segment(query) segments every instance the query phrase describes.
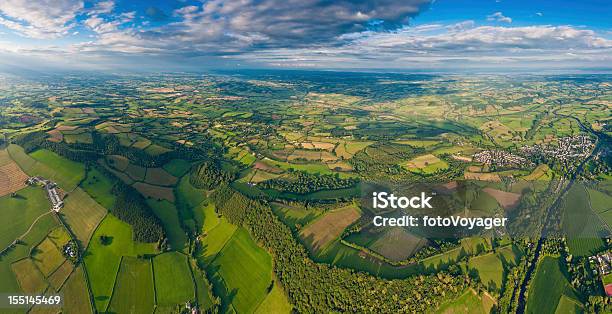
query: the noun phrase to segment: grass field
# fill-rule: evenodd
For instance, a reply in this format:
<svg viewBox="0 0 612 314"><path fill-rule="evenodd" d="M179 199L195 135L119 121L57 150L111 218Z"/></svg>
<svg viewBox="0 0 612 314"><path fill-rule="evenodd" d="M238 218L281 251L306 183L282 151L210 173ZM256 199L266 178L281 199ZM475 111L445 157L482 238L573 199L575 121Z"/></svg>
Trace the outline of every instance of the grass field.
<svg viewBox="0 0 612 314"><path fill-rule="evenodd" d="M468 289L467 291L454 300L442 304L434 313L447 314L461 313L480 314L489 314L494 304L494 300L489 296L485 294L481 296L476 293L473 289Z"/></svg>
<svg viewBox="0 0 612 314"><path fill-rule="evenodd" d="M206 275L203 271L198 268L196 261L192 259L190 261L190 265L192 270L194 281L196 288L196 299L201 310L206 311L210 310L212 308L213 304L212 288L206 277Z"/></svg>
<svg viewBox="0 0 612 314"><path fill-rule="evenodd" d="M574 185L568 192L564 200L564 221L563 226L567 236L567 241L570 253L577 256L589 256L600 251L605 248L605 242L599 237L600 232L605 226L595 212L591 209L590 204L589 195L583 186Z"/></svg>
<svg viewBox="0 0 612 314"><path fill-rule="evenodd" d="M49 238L45 238L33 251L31 257L45 277L47 277L54 271L63 263L65 259L60 250L56 246Z"/></svg>
<svg viewBox="0 0 612 314"><path fill-rule="evenodd" d="M227 221L225 217L221 217L215 227L210 230L206 230L206 235L203 240L203 244L204 250L203 254L204 258L213 256L218 253L232 236L237 228L236 226L231 224Z"/></svg>
<svg viewBox="0 0 612 314"><path fill-rule="evenodd" d="M279 203L272 203L271 207L273 211L279 218L279 219L293 230L297 230L302 227L305 226L312 221L321 214L321 211L316 209L307 209L303 207L296 206L292 206Z"/></svg>
<svg viewBox="0 0 612 314"><path fill-rule="evenodd" d="M186 246L188 242L187 236L180 223L178 213L176 207L171 203L165 200L158 201L149 199L147 202L155 214L160 219L168 238L172 250L183 250Z"/></svg>
<svg viewBox="0 0 612 314"><path fill-rule="evenodd" d="M98 227L95 232L84 255L84 259L96 308L100 311L104 311L109 303L115 283L115 275L118 270L122 255L129 256L134 256L138 254L151 253L155 253L155 249L149 245L147 250L145 246L133 242L131 227L109 213ZM107 245L101 244L100 237L102 235L111 237L111 243Z"/></svg>
<svg viewBox="0 0 612 314"><path fill-rule="evenodd" d="M53 215L45 215L35 223L30 232L26 236L22 238L21 243L4 253L0 260L0 290L4 292L12 292L17 293L22 292L19 286L18 281L12 269L11 264L21 259L28 257L31 249L43 240L51 230L58 227L58 222Z"/></svg>
<svg viewBox="0 0 612 314"><path fill-rule="evenodd" d="M220 296L223 300L224 306L232 305L238 313L253 312L257 307L265 298L267 294L267 290L271 283L272 275L272 260L269 254L258 246L251 238L245 229L239 228L219 253L211 264L208 269L213 275L212 281L215 288L215 295Z"/></svg>
<svg viewBox="0 0 612 314"><path fill-rule="evenodd" d="M187 256L176 252L169 252L156 256L153 260L153 267L154 271L157 300L157 305L169 305L184 304L185 301L195 300L195 293L194 284Z"/></svg>
<svg viewBox="0 0 612 314"><path fill-rule="evenodd" d="M45 149L41 149L30 154L34 159L43 164L53 171L53 175L47 178L55 181L65 190L69 191L76 187L85 176L85 168L83 164L69 160L60 156L55 153Z"/></svg>
<svg viewBox="0 0 612 314"><path fill-rule="evenodd" d="M527 300L526 313L554 313L559 303L560 298L564 295L575 298L573 290L568 280L568 275L563 261L559 258L548 256L544 256L537 266L535 276L529 287Z"/></svg>
<svg viewBox="0 0 612 314"><path fill-rule="evenodd" d="M165 170L175 177L180 177L187 173L192 165L190 163L182 159L172 159L172 160L164 165L163 168Z"/></svg>
<svg viewBox="0 0 612 314"><path fill-rule="evenodd" d="M12 197L9 195L0 197L0 221L11 222L0 229L0 248L4 248L10 244L18 237L27 231L37 217L45 213L49 212L50 204L46 197L44 189L36 187L28 187L17 192L18 197Z"/></svg>
<svg viewBox="0 0 612 314"><path fill-rule="evenodd" d="M86 179L81 183L81 187L97 202L105 208L108 209L112 208L115 201L115 197L112 193L113 181L103 174L98 170L93 167L88 169Z"/></svg>
<svg viewBox="0 0 612 314"><path fill-rule="evenodd" d="M257 314L266 314L270 313L283 314L288 314L292 312L292 306L289 302L285 293L279 283L275 281L271 291L257 308L255 312Z"/></svg>
<svg viewBox="0 0 612 314"><path fill-rule="evenodd" d="M65 220L71 230L76 236L81 243L83 247L86 247L95 229L106 214L107 210L94 200L84 191L80 188L77 188L65 198L65 205L60 214Z"/></svg>
<svg viewBox="0 0 612 314"><path fill-rule="evenodd" d="M82 267L78 267L68 279L62 288L61 291L64 297L63 313L70 314L92 313L91 303L87 285Z"/></svg>
<svg viewBox="0 0 612 314"><path fill-rule="evenodd" d="M153 313L155 302L155 293L152 269L150 260L146 259L139 259L132 257L124 257L122 260L109 308L110 312L123 313L144 313L148 314Z"/></svg>
<svg viewBox="0 0 612 314"><path fill-rule="evenodd" d="M403 164L405 168L412 172L422 174L432 174L438 171L444 170L448 168L448 164L446 162L431 154L421 156L417 157Z"/></svg>

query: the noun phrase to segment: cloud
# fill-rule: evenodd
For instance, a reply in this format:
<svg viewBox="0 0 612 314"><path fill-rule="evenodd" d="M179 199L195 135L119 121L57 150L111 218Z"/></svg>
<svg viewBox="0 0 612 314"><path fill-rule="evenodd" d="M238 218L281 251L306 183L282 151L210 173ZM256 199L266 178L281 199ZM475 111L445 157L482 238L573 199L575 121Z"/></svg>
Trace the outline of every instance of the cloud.
<svg viewBox="0 0 612 314"><path fill-rule="evenodd" d="M512 19L503 15L502 12L496 12L492 14L487 16L487 21L492 21L508 23L512 23Z"/></svg>
<svg viewBox="0 0 612 314"><path fill-rule="evenodd" d="M284 66L342 67L433 67L445 65L450 66L478 66L490 64L500 65L521 62L553 62L570 64L571 59L605 64L612 61L612 41L599 36L591 30L579 29L568 26L554 26L546 25L523 27L512 27L476 26L471 22L462 22L451 25L422 25L418 27L407 27L391 32L365 32L344 36L351 39L345 45L300 49L290 49L284 48L250 52L234 57L244 61L257 60L265 64Z"/></svg>
<svg viewBox="0 0 612 314"><path fill-rule="evenodd" d="M83 8L83 2L75 0L42 0L38 1L22 0L2 0L0 3L0 24L26 37L39 38L57 38L68 34L70 29L75 25L74 20L77 15Z"/></svg>
<svg viewBox="0 0 612 314"><path fill-rule="evenodd" d="M540 17L544 16L542 15L544 14L540 12L536 12L535 14Z"/></svg>

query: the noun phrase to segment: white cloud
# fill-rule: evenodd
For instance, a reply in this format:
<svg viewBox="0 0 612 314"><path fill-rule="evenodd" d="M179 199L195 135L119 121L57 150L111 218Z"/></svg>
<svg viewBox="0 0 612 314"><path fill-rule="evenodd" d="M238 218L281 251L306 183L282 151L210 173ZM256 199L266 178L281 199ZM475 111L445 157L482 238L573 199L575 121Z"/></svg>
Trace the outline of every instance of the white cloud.
<svg viewBox="0 0 612 314"><path fill-rule="evenodd" d="M512 23L512 19L503 15L502 12L496 12L492 14L487 16L487 20L490 21L502 22L507 23Z"/></svg>
<svg viewBox="0 0 612 314"><path fill-rule="evenodd" d="M83 2L79 0L42 0L38 1L22 0L2 0L0 3L0 24L15 31L23 36L35 38L57 38L66 35L74 25L74 20L77 15L83 8Z"/></svg>

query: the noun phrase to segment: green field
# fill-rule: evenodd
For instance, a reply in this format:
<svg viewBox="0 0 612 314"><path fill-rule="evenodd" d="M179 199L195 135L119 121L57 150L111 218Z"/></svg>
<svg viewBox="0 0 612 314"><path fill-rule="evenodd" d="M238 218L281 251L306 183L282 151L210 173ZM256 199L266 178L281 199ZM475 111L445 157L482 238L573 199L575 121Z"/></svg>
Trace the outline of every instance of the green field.
<svg viewBox="0 0 612 314"><path fill-rule="evenodd" d="M97 202L105 208L107 209L111 209L115 201L115 197L112 193L113 182L108 177L98 170L93 167L88 169L86 179L81 183L81 187Z"/></svg>
<svg viewBox="0 0 612 314"><path fill-rule="evenodd" d="M159 200L148 199L147 202L152 209L155 215L160 219L172 250L184 250L188 243L188 238L181 226L176 206L166 200L157 201Z"/></svg>
<svg viewBox="0 0 612 314"><path fill-rule="evenodd" d="M292 306L289 302L282 287L276 281L270 292L266 297L262 303L257 307L255 313L260 314L276 313L279 314L288 314L292 312Z"/></svg>
<svg viewBox="0 0 612 314"><path fill-rule="evenodd" d="M208 271L213 274L212 282L214 286L215 294L221 297L225 307L231 305L237 312L242 313L254 311L259 304L264 300L268 292L268 288L272 281L272 261L270 255L264 250L260 248L253 241L245 229L239 228L208 267Z"/></svg>
<svg viewBox="0 0 612 314"><path fill-rule="evenodd" d="M55 153L45 149L40 149L30 154L34 159L48 167L53 173L48 179L54 180L65 190L69 191L76 187L85 176L85 168L83 164L69 160L60 156ZM45 177L45 173L41 173L42 176Z"/></svg>
<svg viewBox="0 0 612 314"><path fill-rule="evenodd" d="M132 239L132 230L130 226L109 213L98 227L95 232L84 255L84 261L89 279L92 292L94 296L96 309L103 311L107 308L115 283L115 274L117 273L122 256L134 256L138 254L151 253L155 252L154 247L134 243ZM111 243L106 245L99 240L102 235L111 237Z"/></svg>
<svg viewBox="0 0 612 314"><path fill-rule="evenodd" d="M195 296L194 284L187 256L176 252L169 252L156 256L153 260L153 265L155 280L155 285L158 305L172 305L183 304L187 301L194 300Z"/></svg>
<svg viewBox="0 0 612 314"><path fill-rule="evenodd" d="M0 229L0 248L2 249L9 245L18 237L27 231L37 217L50 211L50 203L46 197L45 191L39 187L27 187L17 192L17 197L12 197L8 195L0 197L0 221L11 222Z"/></svg>
<svg viewBox="0 0 612 314"><path fill-rule="evenodd" d="M54 271L63 263L65 259L61 252L51 240L47 237L34 249L31 257L44 276L47 277Z"/></svg>
<svg viewBox="0 0 612 314"><path fill-rule="evenodd" d="M571 298L576 298L575 293L568 280L568 274L564 262L559 258L548 256L544 256L537 266L535 276L529 286L527 303L526 308L526 313L555 313L561 297L565 295Z"/></svg>
<svg viewBox="0 0 612 314"><path fill-rule="evenodd" d="M187 173L192 165L190 163L182 159L172 159L170 162L166 163L163 167L163 169L167 171L171 174L176 177L180 177Z"/></svg>
<svg viewBox="0 0 612 314"><path fill-rule="evenodd" d="M597 214L592 210L589 195L583 186L574 185L568 192L564 200L564 222L563 226L567 236L567 241L570 253L577 256L590 256L600 251L605 248L605 242L600 238L600 234L606 227Z"/></svg>
<svg viewBox="0 0 612 314"><path fill-rule="evenodd" d="M473 289L468 289L466 292L454 300L445 303L435 310L434 313L449 314L460 313L481 314L489 314L494 304L494 300L488 295L478 295Z"/></svg>
<svg viewBox="0 0 612 314"><path fill-rule="evenodd" d="M155 305L155 293L152 269L150 260L131 257L124 257L122 260L109 308L109 312L122 313L152 313Z"/></svg>

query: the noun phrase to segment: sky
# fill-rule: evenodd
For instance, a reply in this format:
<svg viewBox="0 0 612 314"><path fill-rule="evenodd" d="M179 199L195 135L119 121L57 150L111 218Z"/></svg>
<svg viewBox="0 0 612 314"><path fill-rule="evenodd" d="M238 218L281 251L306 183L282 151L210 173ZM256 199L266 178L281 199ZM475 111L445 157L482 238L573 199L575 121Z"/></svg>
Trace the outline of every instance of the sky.
<svg viewBox="0 0 612 314"><path fill-rule="evenodd" d="M383 69L425 71L487 69L538 71L552 69L579 70L592 69L610 69L612 62L612 2L607 0L566 1L562 0L375 0L368 1L344 0L180 0L176 1L116 0L91 1L75 0L0 0L0 69L60 69L118 71L181 71L185 70L261 68L300 69Z"/></svg>

